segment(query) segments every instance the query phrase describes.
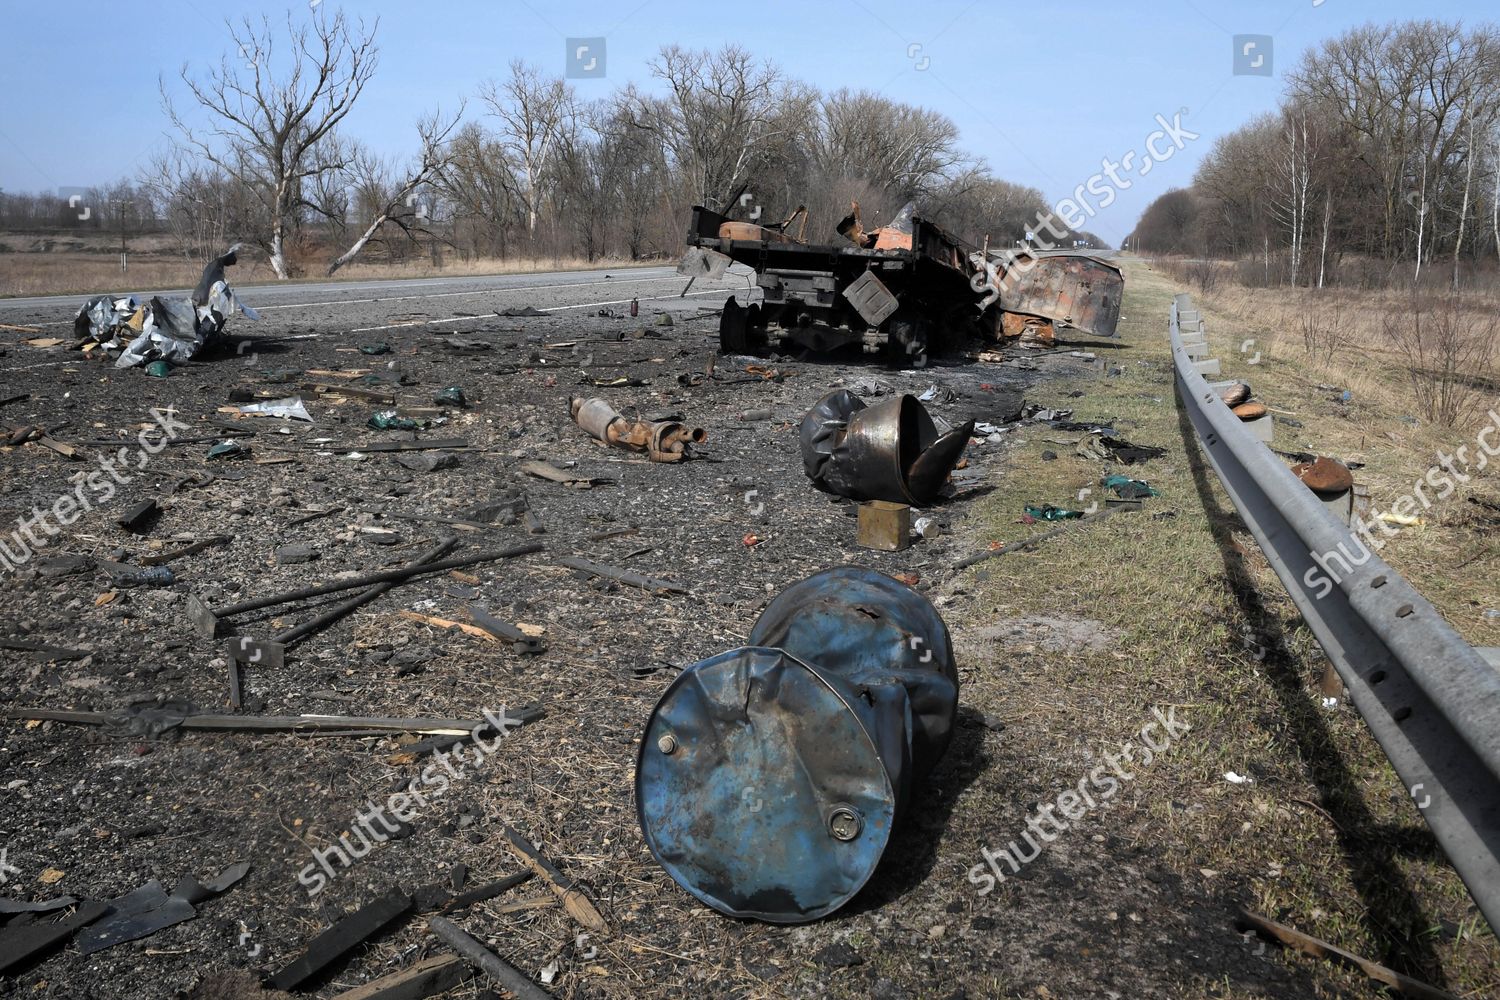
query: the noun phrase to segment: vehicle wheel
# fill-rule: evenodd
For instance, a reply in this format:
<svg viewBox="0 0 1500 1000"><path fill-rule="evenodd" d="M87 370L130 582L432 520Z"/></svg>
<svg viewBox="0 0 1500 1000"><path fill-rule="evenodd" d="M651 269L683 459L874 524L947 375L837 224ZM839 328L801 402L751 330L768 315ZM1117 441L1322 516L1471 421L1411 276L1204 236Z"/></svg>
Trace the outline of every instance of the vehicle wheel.
<svg viewBox="0 0 1500 1000"><path fill-rule="evenodd" d="M885 347L885 354L888 364L893 368L925 368L928 362L927 324L915 321L904 320L893 323L889 328L888 338Z"/></svg>
<svg viewBox="0 0 1500 1000"><path fill-rule="evenodd" d="M762 356L768 352L769 343L766 334L767 318L761 305L755 304L748 307L745 312L745 330L744 335L745 353Z"/></svg>
<svg viewBox="0 0 1500 1000"><path fill-rule="evenodd" d="M747 354L747 310L739 304L733 296L726 301L721 317L719 330L720 344L720 354Z"/></svg>

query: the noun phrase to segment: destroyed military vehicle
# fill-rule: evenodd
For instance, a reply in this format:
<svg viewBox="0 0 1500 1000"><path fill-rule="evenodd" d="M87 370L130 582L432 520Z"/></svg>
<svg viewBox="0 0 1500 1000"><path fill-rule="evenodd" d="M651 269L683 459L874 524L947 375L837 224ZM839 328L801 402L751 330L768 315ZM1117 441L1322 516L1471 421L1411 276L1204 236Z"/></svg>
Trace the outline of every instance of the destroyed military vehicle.
<svg viewBox="0 0 1500 1000"><path fill-rule="evenodd" d="M1121 270L1101 259L1076 253L1051 254L1034 250L994 251L967 246L953 235L916 215L910 202L887 225L866 231L857 204L838 226L839 244L805 243L807 216L801 207L785 222L769 225L734 220L699 205L693 208L680 274L718 278L734 262L754 269L760 301L730 297L720 319L720 347L724 353L755 354L801 350L825 353L854 348L898 366L923 367L931 354L954 350L968 340L995 341L1019 338L1050 343L1059 327L1099 336L1114 336L1123 288ZM800 218L801 226L795 237L788 231Z"/></svg>

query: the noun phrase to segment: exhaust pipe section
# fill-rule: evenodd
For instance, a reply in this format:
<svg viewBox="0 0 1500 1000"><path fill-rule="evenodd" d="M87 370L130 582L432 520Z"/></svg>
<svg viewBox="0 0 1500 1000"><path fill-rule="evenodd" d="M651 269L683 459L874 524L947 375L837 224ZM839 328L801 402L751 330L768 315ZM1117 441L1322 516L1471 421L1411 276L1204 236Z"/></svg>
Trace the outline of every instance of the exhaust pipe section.
<svg viewBox="0 0 1500 1000"><path fill-rule="evenodd" d="M615 410L609 402L599 397L575 397L570 400L570 412L575 422L597 440L618 447L646 453L651 461L669 463L682 461L690 456L690 446L707 441L707 433L701 428L690 427L675 421L646 422L629 420Z"/></svg>
<svg viewBox="0 0 1500 1000"><path fill-rule="evenodd" d="M679 675L653 709L641 741L636 772L637 815L652 855L681 887L711 908L732 916L785 924L810 922L834 912L855 896L876 870L896 822L951 740L957 705L958 677L948 630L932 603L909 586L872 570L844 565L815 575L786 589L768 605L748 637L749 645L702 660Z"/></svg>

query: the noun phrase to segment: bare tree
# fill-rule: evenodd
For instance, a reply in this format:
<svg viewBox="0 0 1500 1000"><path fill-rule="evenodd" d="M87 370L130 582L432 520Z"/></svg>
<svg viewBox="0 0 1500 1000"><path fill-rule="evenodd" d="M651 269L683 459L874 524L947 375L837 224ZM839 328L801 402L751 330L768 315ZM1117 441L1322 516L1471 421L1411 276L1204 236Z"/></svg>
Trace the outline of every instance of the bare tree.
<svg viewBox="0 0 1500 1000"><path fill-rule="evenodd" d="M1292 102L1322 109L1353 137L1344 166L1346 192L1358 202L1351 215L1382 221L1366 245L1360 247L1392 260L1414 256L1413 236L1425 257L1427 241L1433 238L1430 213L1444 197L1447 165L1454 146L1457 102L1466 75L1481 61L1466 55L1492 35L1494 28L1480 27L1465 35L1461 24L1416 20L1396 25L1362 27L1330 40L1307 54L1290 78Z"/></svg>
<svg viewBox="0 0 1500 1000"><path fill-rule="evenodd" d="M1165 254L1200 253L1202 249L1194 244L1195 222L1200 210L1199 200L1191 189L1171 189L1149 205L1136 225L1134 236L1141 250Z"/></svg>
<svg viewBox="0 0 1500 1000"><path fill-rule="evenodd" d="M1275 151L1282 134L1281 121L1273 115L1261 115L1234 132L1219 137L1195 174L1192 188L1203 197L1204 209L1199 218L1202 225L1201 242L1203 251L1233 256L1251 252L1267 238L1274 221L1266 194L1275 184L1274 166L1279 159Z"/></svg>
<svg viewBox="0 0 1500 1000"><path fill-rule="evenodd" d="M164 221L180 252L187 260L202 261L221 253L237 234L249 231L251 217L258 208L242 186L227 174L180 149L159 155L153 161L141 181L154 202L154 213Z"/></svg>
<svg viewBox="0 0 1500 1000"><path fill-rule="evenodd" d="M824 97L819 104L818 127L809 141L815 160L827 175L853 174L889 192L898 203L917 198L929 192L964 160L957 146L958 129L944 114L898 103L871 92L842 89Z"/></svg>
<svg viewBox="0 0 1500 1000"><path fill-rule="evenodd" d="M273 33L267 18L257 27L248 18L228 29L239 54L236 62L227 57L201 81L191 78L185 63L179 73L196 102L213 118L205 129L193 125L175 109L163 83L160 90L166 113L188 146L251 191L260 202L264 230L256 235L279 279L289 277L286 243L308 203L303 192L308 178L344 168L343 162L320 162L312 155L348 114L376 68L375 27L351 26L341 11L329 17L326 7L317 7L309 25L293 25L289 14L286 29L289 55L278 68Z"/></svg>
<svg viewBox="0 0 1500 1000"><path fill-rule="evenodd" d="M927 199L931 206L923 213L977 246L987 243L991 248L1008 249L1023 239L1027 231L1036 227L1038 217L1049 211L1046 198L1040 190L996 179L979 165L952 178Z"/></svg>
<svg viewBox="0 0 1500 1000"><path fill-rule="evenodd" d="M494 254L504 259L508 252L508 235L513 225L524 224L525 204L509 153L495 137L486 133L479 124L471 122L459 128L449 145L451 159L448 168L438 180L439 191L452 205L454 235L475 254Z"/></svg>
<svg viewBox="0 0 1500 1000"><path fill-rule="evenodd" d="M665 209L668 215L675 216L670 207L671 176L661 145L651 133L635 126L627 110L622 109L618 102L611 102L609 106L595 109L593 129L600 136L599 163L602 187L608 196L610 209L619 222L625 250L632 260L640 258L646 249L651 216Z"/></svg>
<svg viewBox="0 0 1500 1000"><path fill-rule="evenodd" d="M694 201L716 209L724 209L761 167L786 160L788 151L806 134L811 122L814 93L804 85L788 79L772 63L758 61L739 46L727 45L717 52L685 50L675 45L663 48L651 66L652 74L666 82L672 93L666 102L651 102L634 93L629 96L636 125L655 134L669 151Z"/></svg>
<svg viewBox="0 0 1500 1000"><path fill-rule="evenodd" d="M1455 134L1463 132L1463 158L1466 162L1462 197L1454 244L1453 287L1458 288L1460 258L1470 203L1475 165L1482 155L1479 137L1488 132L1500 117L1500 40L1491 34L1475 33L1469 37L1469 48L1459 74L1459 125L1467 125L1466 129L1454 128Z"/></svg>
<svg viewBox="0 0 1500 1000"><path fill-rule="evenodd" d="M417 161L404 174L399 182L389 183L383 175L389 173L368 153L358 154L359 173L367 198L375 207L373 219L348 248L328 265L327 274L331 276L356 257L371 239L387 224L394 225L414 241L416 232L425 231L432 207L430 203L416 201L419 190L439 178L453 157L447 141L462 117L463 106L452 116L444 121L437 112L419 122L417 128L421 143L421 151Z"/></svg>
<svg viewBox="0 0 1500 1000"><path fill-rule="evenodd" d="M1475 161L1478 159L1478 152L1474 145L1474 132L1475 124L1471 116L1469 120L1468 135L1468 146L1465 156L1467 163L1462 199L1453 251L1452 286L1456 291L1459 286L1459 265L1470 201Z"/></svg>
<svg viewBox="0 0 1500 1000"><path fill-rule="evenodd" d="M1494 177L1494 186L1491 202L1492 228L1496 248L1497 256L1500 256L1500 130L1497 130L1492 146L1493 151L1493 159L1492 170Z"/></svg>
<svg viewBox="0 0 1500 1000"><path fill-rule="evenodd" d="M561 78L543 79L538 68L515 59L510 65L510 77L502 83L488 82L481 87L481 97L501 124L500 139L518 165L526 207L528 233L535 237L543 196L543 177L562 143L568 140L576 127L577 104L573 89Z"/></svg>
<svg viewBox="0 0 1500 1000"><path fill-rule="evenodd" d="M1416 204L1418 219L1416 238L1416 252L1413 282L1419 281L1423 259L1423 248L1427 217L1429 213L1430 205L1428 194L1428 180L1430 156L1424 153L1421 155L1419 187L1416 192ZM1419 123L1422 116L1422 102L1420 98L1416 109Z"/></svg>
<svg viewBox="0 0 1500 1000"><path fill-rule="evenodd" d="M1320 242L1317 287L1321 289L1325 286L1327 267L1327 257L1333 214L1333 201L1332 186L1325 188L1324 210L1322 226L1322 234Z"/></svg>
<svg viewBox="0 0 1500 1000"><path fill-rule="evenodd" d="M1343 254L1383 257L1387 280L1399 262L1415 280L1443 254L1451 254L1456 276L1466 252L1477 259L1492 236L1500 248L1500 215L1493 215L1490 234L1478 223L1488 139L1500 117L1500 29L1426 20L1354 29L1308 52L1292 74L1278 114L1258 118L1217 141L1195 175L1193 191L1202 198L1201 235L1209 250L1243 255L1259 250L1268 283L1276 260L1276 280L1325 284L1337 280L1334 264Z"/></svg>
<svg viewBox="0 0 1500 1000"><path fill-rule="evenodd" d="M1284 143L1277 161L1279 183L1273 205L1287 231L1290 254L1290 281L1294 286L1298 283L1302 264L1309 188L1311 183L1311 156L1309 150L1310 141L1306 109L1289 109L1284 122Z"/></svg>

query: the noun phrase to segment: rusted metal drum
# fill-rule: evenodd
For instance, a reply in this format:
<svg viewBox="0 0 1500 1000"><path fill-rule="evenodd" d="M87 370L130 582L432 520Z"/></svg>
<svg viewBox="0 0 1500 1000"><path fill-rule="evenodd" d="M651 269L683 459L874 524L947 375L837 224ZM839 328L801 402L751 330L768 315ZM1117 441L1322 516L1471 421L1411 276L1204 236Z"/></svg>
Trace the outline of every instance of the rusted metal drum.
<svg viewBox="0 0 1500 1000"><path fill-rule="evenodd" d="M637 813L647 842L658 862L689 893L721 913L779 923L807 922L829 914L853 898L874 872L911 792L946 750L952 731L959 687L948 630L930 601L901 582L860 567L838 567L792 585L768 605L749 636L751 645L716 655L685 670L665 692L649 718L639 753L636 778Z"/></svg>

